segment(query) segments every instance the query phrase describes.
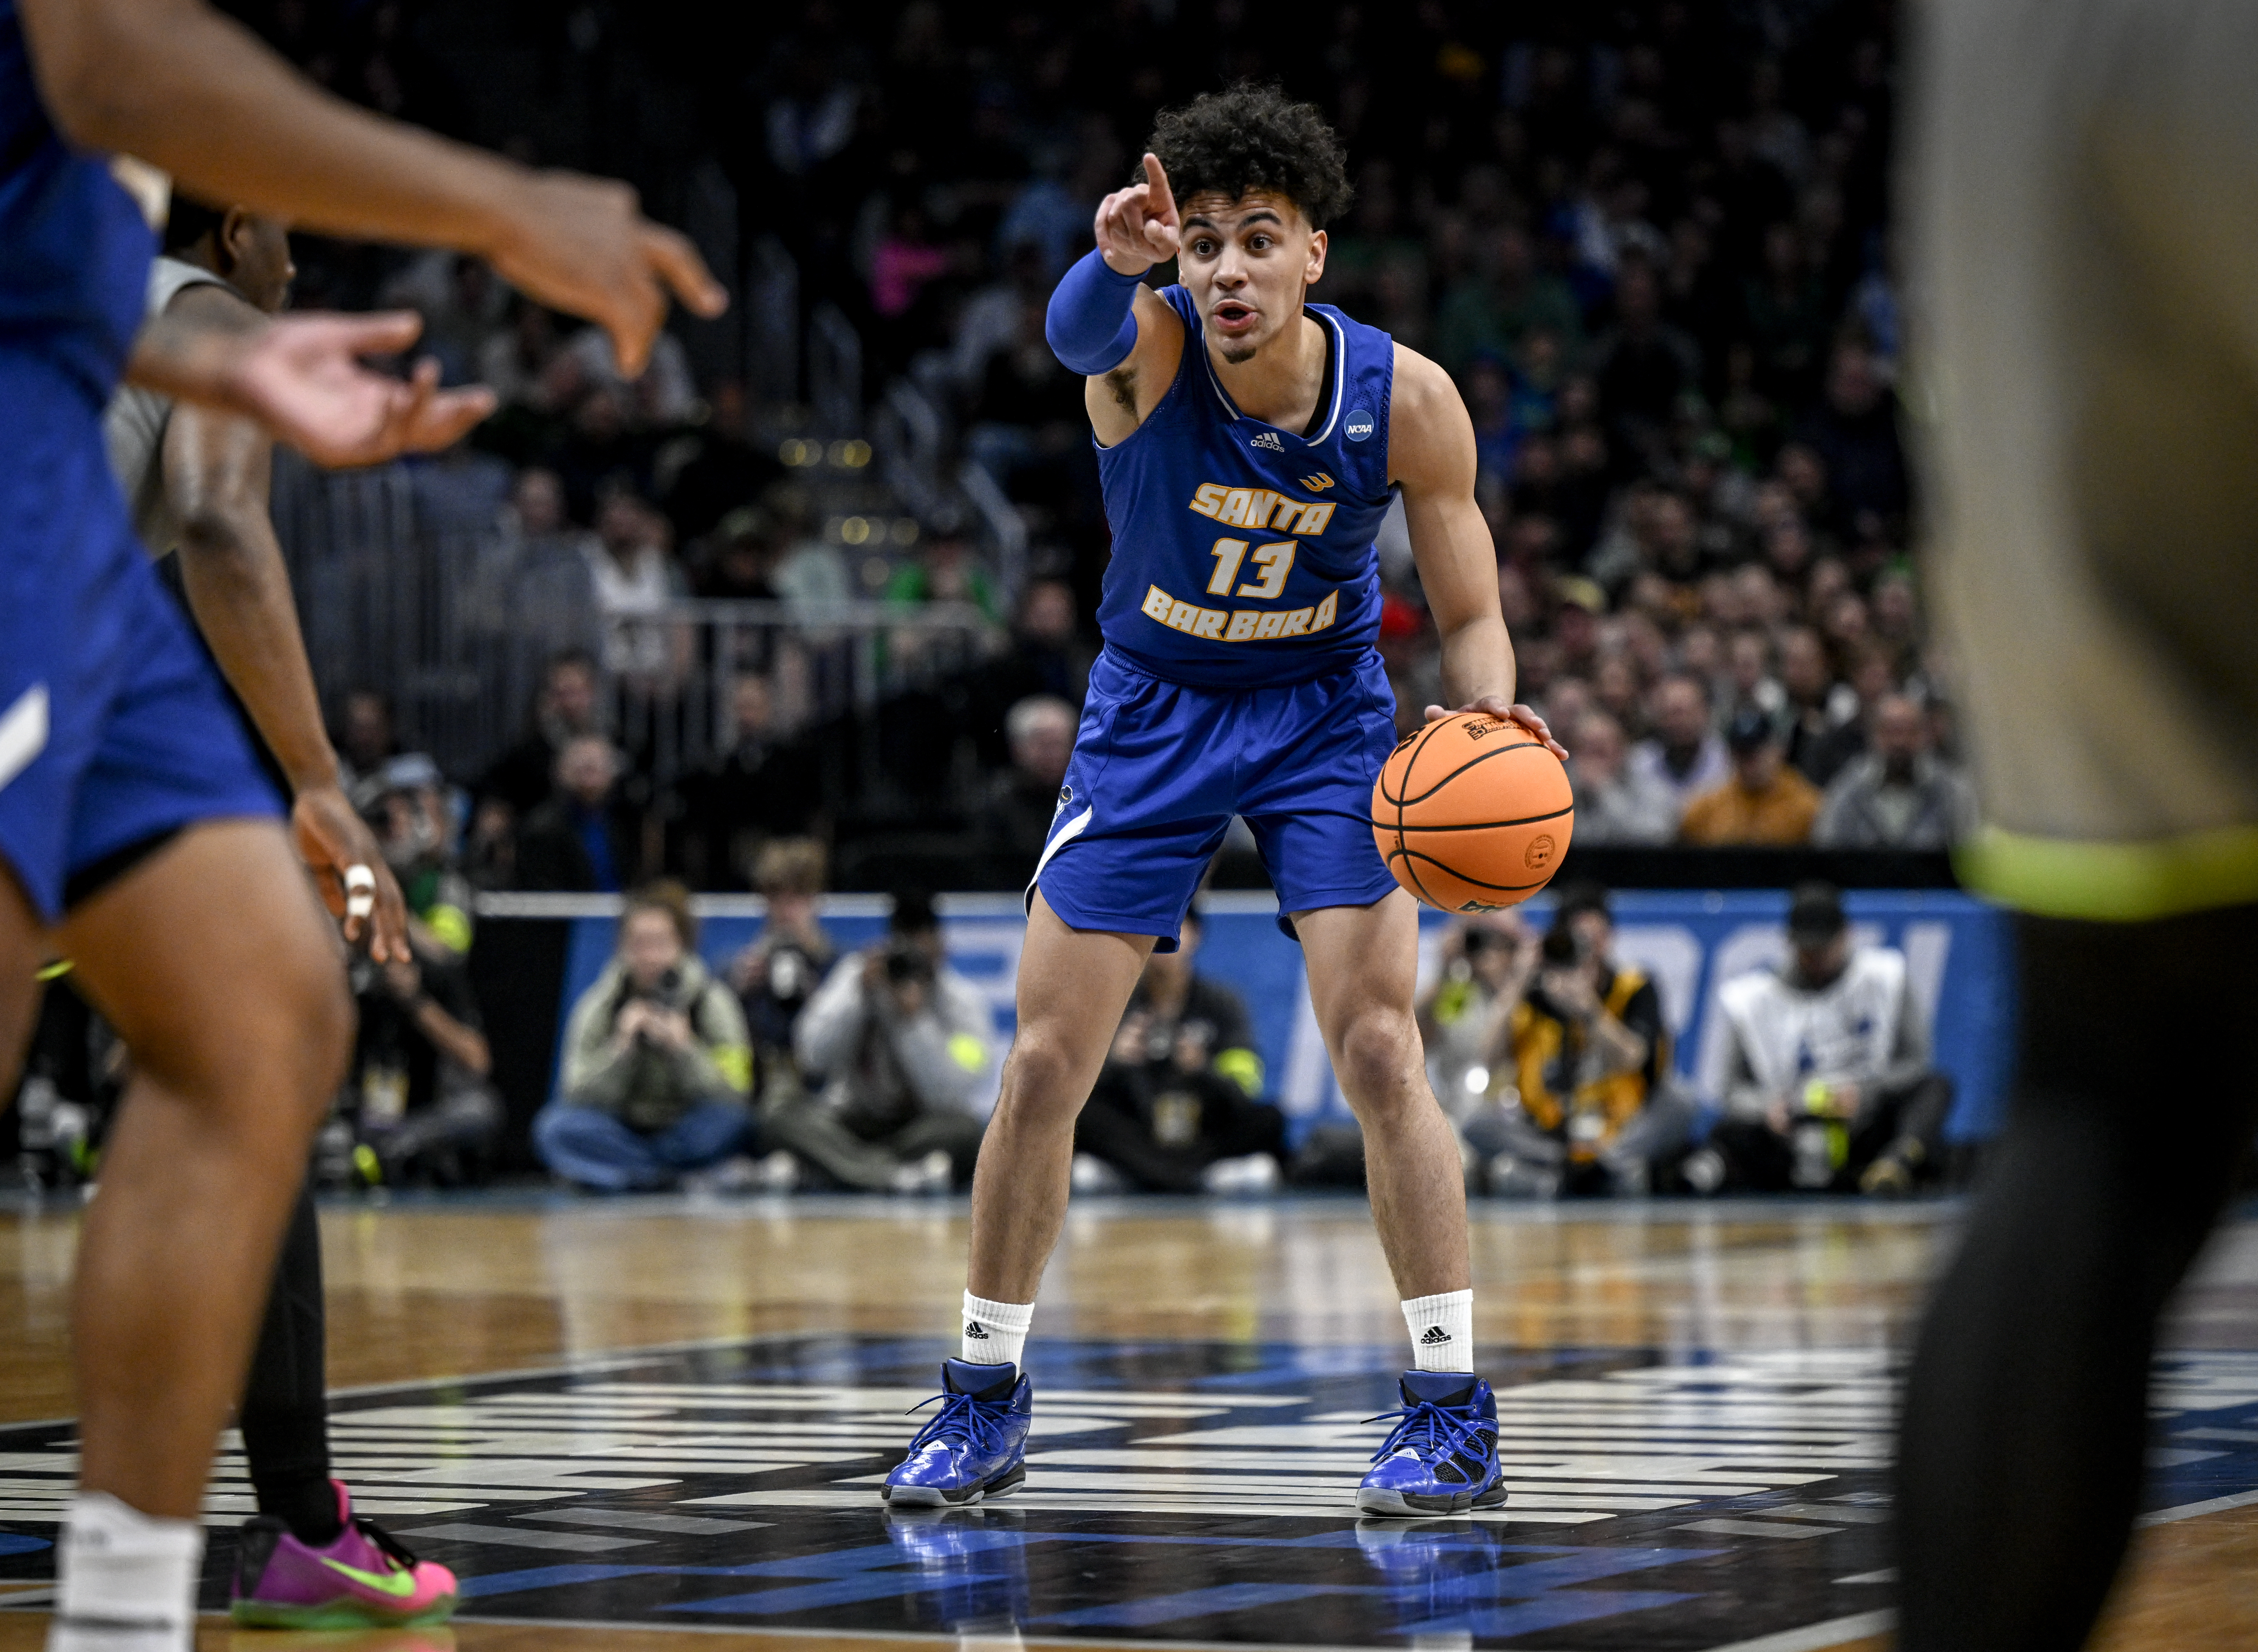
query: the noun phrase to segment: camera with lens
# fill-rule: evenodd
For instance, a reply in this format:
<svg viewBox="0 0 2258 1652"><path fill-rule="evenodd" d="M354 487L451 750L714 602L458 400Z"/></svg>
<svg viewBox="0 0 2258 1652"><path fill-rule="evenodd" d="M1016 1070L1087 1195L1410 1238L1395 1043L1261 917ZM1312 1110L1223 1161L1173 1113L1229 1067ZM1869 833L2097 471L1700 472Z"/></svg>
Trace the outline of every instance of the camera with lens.
<svg viewBox="0 0 2258 1652"><path fill-rule="evenodd" d="M899 939L888 942L883 955L884 970L888 985L898 988L914 982L930 986L934 975L933 961L924 950L912 943Z"/></svg>
<svg viewBox="0 0 2258 1652"><path fill-rule="evenodd" d="M671 1003L681 986L683 973L678 965L669 968L646 988L629 977L628 998L632 1001L638 999L664 1005Z"/></svg>

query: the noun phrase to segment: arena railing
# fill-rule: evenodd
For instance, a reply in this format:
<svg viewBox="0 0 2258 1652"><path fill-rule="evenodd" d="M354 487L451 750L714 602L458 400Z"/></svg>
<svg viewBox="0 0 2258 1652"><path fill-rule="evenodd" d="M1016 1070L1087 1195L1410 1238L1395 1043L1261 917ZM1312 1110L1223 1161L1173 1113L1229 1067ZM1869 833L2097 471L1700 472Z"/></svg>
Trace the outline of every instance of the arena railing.
<svg viewBox="0 0 2258 1652"><path fill-rule="evenodd" d="M739 678L755 674L767 680L772 712L770 739L855 713L875 712L891 697L969 669L993 654L1002 635L981 609L966 603L907 605L881 601L811 602L681 601L649 613L600 617L600 657L607 665L618 737L662 783L725 755L736 738L734 698Z"/></svg>
<svg viewBox="0 0 2258 1652"><path fill-rule="evenodd" d="M735 680L749 670L768 674L781 730L873 710L891 695L979 663L990 651L997 629L975 606L856 600L832 603L679 601L650 612L607 615L597 606L574 535L531 542L493 528L490 504L480 520L456 511L443 479L401 465L329 474L288 460L278 466L273 508L289 563L317 684L332 709L349 689L373 688L392 698L401 740L431 755L447 773L467 780L524 732L545 661L562 648L586 648L603 663L619 705L619 734L664 781L728 748ZM899 519L856 516L841 522L849 555L855 531L878 536Z"/></svg>

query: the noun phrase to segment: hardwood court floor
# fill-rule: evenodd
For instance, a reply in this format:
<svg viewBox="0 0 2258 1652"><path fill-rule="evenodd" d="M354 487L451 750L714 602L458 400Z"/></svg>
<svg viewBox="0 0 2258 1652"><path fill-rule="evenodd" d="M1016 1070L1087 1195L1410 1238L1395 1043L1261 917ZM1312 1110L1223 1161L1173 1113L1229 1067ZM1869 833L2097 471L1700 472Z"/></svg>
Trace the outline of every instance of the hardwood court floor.
<svg viewBox="0 0 2258 1652"><path fill-rule="evenodd" d="M803 1200L700 1207L662 1200L604 1202L530 1200L336 1208L324 1212L332 1386L404 1385L534 1372L633 1351L770 1338L953 1339L965 1230L960 1205ZM1655 1351L1655 1364L1708 1356L1876 1358L1905 1346L1923 1282L1949 1231L1949 1207L1833 1204L1476 1209L1477 1340L1540 1358L1548 1351ZM1303 1373L1324 1369L1325 1352L1393 1349L1403 1331L1361 1203L1314 1200L1235 1205L1146 1201L1077 1205L1044 1287L1036 1336L1149 1349L1178 1344L1304 1350ZM2132 1582L2114 1604L2101 1645L2113 1651L2258 1645L2258 1498L2144 1530ZM68 1209L0 1216L0 1426L68 1416L65 1295L77 1223ZM690 1648L900 1647L898 1636L777 1634L715 1625L693 1633L553 1622L480 1622L475 1614L446 1632L312 1638L206 1628L199 1645L258 1652L382 1652L686 1651ZM2230 1230L2178 1309L2169 1341L2179 1350L2258 1351L2258 1223ZM45 1621L35 1610L0 1610L0 1652L38 1647ZM1830 1640L1792 1639L1796 1652L1885 1646L1870 1613ZM1748 1647L1787 1652L1791 1641L1758 1636ZM1011 1643L1045 1644L1031 1627Z"/></svg>

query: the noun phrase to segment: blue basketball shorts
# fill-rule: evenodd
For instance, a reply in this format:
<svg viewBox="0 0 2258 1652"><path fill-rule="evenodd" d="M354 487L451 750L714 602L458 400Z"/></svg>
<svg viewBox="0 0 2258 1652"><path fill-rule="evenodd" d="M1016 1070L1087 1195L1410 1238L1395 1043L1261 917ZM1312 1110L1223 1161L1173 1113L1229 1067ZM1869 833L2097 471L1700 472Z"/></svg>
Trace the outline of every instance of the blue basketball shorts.
<svg viewBox="0 0 2258 1652"><path fill-rule="evenodd" d="M1026 897L1040 888L1049 906L1070 928L1159 936L1159 950L1175 951L1182 918L1234 815L1246 819L1279 895L1281 928L1291 936L1290 914L1328 907L1370 905L1399 887L1379 855L1369 819L1371 788L1395 740L1391 688L1376 652L1349 669L1296 684L1238 690L1194 688L1154 677L1108 648L1096 663L1055 819Z"/></svg>
<svg viewBox="0 0 2258 1652"><path fill-rule="evenodd" d="M205 819L278 816L281 801L261 771L211 663L132 534L124 499L109 469L98 414L82 386L36 356L0 344L0 854L45 922L60 918L72 877L138 845Z"/></svg>

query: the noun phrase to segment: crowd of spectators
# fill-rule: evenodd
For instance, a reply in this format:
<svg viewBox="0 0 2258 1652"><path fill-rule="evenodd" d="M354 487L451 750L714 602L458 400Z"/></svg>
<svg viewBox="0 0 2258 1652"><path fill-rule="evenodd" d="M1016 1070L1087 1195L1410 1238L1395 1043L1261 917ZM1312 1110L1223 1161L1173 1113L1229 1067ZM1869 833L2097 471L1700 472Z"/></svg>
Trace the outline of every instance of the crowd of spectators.
<svg viewBox="0 0 2258 1652"><path fill-rule="evenodd" d="M995 478L1031 531L1019 588L953 522L871 514L850 542L811 444L737 376L743 361L668 335L641 379L622 380L602 336L524 302L474 259L436 253L387 261L316 246L303 260L315 294L413 305L451 377L486 379L505 403L468 450L417 471L419 507L481 536L462 604L498 635L578 663L550 669L521 744L458 781L464 870L498 886L620 890L664 872L701 888L745 888L763 841L814 834L854 877L857 836L916 826L967 881L1010 883L1040 847L1061 721L1078 710L1108 544L1078 384L1042 343L1042 308L1104 192L1128 175L1156 109L1244 73L1271 76L1321 107L1347 140L1356 194L1314 293L1440 361L1466 396L1522 685L1575 754L1579 844L1937 848L1970 825L1945 661L1929 642L1907 543L1918 523L1895 395L1901 336L1886 184L1897 110L1890 6L1871 0L1744 10L1662 0L1568 16L1445 1L1403 11L1247 0L1210 11L1129 1L1075 18L1033 7L977 13L920 0L848 14L818 0L750 24L726 70L681 46L687 17L587 7L572 29L484 11L484 45L571 78L603 55L695 118L666 178L709 161L737 192L742 253L766 236L791 254L803 308L830 302L862 334L868 394L904 380L931 400L950 443ZM252 15L316 73L347 94L549 158L628 170L663 160L600 124L616 152L539 153L540 113L447 78L472 13L391 3L333 28L311 7ZM872 762L816 722L826 642L813 606L867 597L906 613L943 602L984 630L955 684L905 694L863 719ZM1406 718L1438 696L1438 649L1399 518L1382 536L1384 653ZM680 597L775 601L811 616L725 658L658 612ZM654 718L693 669L714 677L715 736L685 762L653 745ZM884 656L912 661L917 639L898 633Z"/></svg>

